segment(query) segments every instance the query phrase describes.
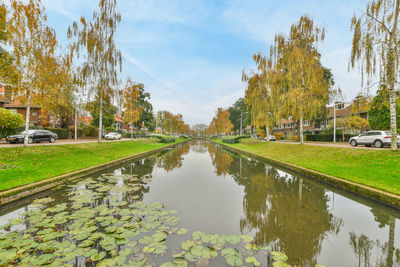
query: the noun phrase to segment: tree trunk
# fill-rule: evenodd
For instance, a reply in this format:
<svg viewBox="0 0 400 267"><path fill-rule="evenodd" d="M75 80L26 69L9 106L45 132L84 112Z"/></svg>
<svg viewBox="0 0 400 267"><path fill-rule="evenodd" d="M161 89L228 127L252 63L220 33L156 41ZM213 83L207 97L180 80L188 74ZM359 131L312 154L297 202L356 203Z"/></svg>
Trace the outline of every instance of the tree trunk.
<svg viewBox="0 0 400 267"><path fill-rule="evenodd" d="M300 143L303 144L304 144L303 128L303 116L301 113L300 118L300 122L299 120L300 125L299 134Z"/></svg>
<svg viewBox="0 0 400 267"><path fill-rule="evenodd" d="M387 82L388 82L390 93L390 107L391 129L391 150L397 150L397 136L396 113L396 107L395 102L396 98L395 87L396 72L395 67L396 69L395 62L395 46L397 46L397 38L396 38L399 14L400 10L399 3L400 5L400 0L397 0L395 10L394 23L390 35L388 57Z"/></svg>
<svg viewBox="0 0 400 267"><path fill-rule="evenodd" d="M267 141L271 141L269 139L269 128L267 125L266 128Z"/></svg>
<svg viewBox="0 0 400 267"><path fill-rule="evenodd" d="M99 108L99 129L98 142L101 143L102 141L103 126L102 121L102 115L103 111L102 109L103 103L102 94L100 94L99 105L100 103Z"/></svg>
<svg viewBox="0 0 400 267"><path fill-rule="evenodd" d="M30 90L27 90L26 94L27 96L27 100L26 119L25 126L24 143L24 147L27 147L28 145L29 136L28 135L30 119L30 110L31 94Z"/></svg>

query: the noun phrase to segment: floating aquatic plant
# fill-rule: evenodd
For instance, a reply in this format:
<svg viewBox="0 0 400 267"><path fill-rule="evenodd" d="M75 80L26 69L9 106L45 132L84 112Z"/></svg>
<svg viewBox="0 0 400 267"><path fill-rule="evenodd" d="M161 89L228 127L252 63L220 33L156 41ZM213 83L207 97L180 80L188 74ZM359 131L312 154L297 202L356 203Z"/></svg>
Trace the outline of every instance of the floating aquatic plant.
<svg viewBox="0 0 400 267"><path fill-rule="evenodd" d="M26 212L22 214L20 218L10 220L8 224L0 228L0 265L24 265L69 266L74 265L77 259L84 257L85 261L100 266L141 266L163 260L162 267L175 266L186 266L191 262L198 262L204 260L211 261L217 258L224 259L229 266L259 266L266 263L266 257L271 257L275 261L274 266L288 266L287 257L281 252L270 252L268 248L261 248L253 243L253 237L248 235L229 235L209 234L199 231L193 232L190 239L180 242L180 248L173 247L169 249L170 244L169 239L172 235L183 237L188 233L187 229L174 227L179 223L178 210L166 210L165 204L158 202L146 203L139 201L126 200L123 196L128 192L138 193L151 180L151 176L147 176L141 179L134 175L123 175L105 174L96 179L88 178L69 186L68 203L55 203L54 199L48 197L34 200ZM25 225L27 229L19 231L13 228L17 225Z"/></svg>

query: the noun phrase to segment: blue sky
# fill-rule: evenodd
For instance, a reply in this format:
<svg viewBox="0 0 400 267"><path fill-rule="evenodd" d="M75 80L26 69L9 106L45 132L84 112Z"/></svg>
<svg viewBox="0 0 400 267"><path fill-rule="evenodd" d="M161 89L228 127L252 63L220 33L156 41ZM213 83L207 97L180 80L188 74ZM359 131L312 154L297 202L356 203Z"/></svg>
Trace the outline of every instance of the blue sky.
<svg viewBox="0 0 400 267"><path fill-rule="evenodd" d="M360 13L365 7L367 0L294 0L288 1L250 0L119 0L118 5L122 15L122 21L118 28L117 43L123 53L124 59L122 78L129 76L135 81L144 83L146 90L150 92L155 111L164 110L183 114L185 121L191 124L200 123L209 123L218 107L227 107L244 94L245 85L241 82L241 73L244 69L248 71L254 68L251 57L255 52L267 52L276 33L288 33L291 24L295 23L304 14L311 16L318 25L326 27L327 36L321 48L323 64L332 70L337 84L344 92L347 100L351 100L361 89L360 76L357 69L348 73L347 68L350 53L352 34L350 30L350 20L354 13ZM59 40L63 44L67 43L66 32L69 25L81 16L90 17L97 4L97 0L44 0L47 12L49 25L56 30Z"/></svg>

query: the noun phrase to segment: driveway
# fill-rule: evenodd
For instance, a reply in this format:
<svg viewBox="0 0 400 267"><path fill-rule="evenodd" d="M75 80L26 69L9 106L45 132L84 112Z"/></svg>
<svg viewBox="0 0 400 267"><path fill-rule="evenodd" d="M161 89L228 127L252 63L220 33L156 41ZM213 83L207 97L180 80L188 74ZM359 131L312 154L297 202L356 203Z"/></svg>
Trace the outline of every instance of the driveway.
<svg viewBox="0 0 400 267"><path fill-rule="evenodd" d="M95 143L99 141L96 139L80 139L76 140L70 139L66 139L64 140L58 140L54 143L45 142L41 143L37 143L29 144L29 146L51 145L65 145L72 144L91 143ZM22 144L12 144L6 143L3 139L0 143L0 148L5 147L19 147L24 145ZM135 140L137 139L123 138L120 140L104 140L103 138L102 142L119 142Z"/></svg>
<svg viewBox="0 0 400 267"><path fill-rule="evenodd" d="M307 141L303 144L307 145L316 146L335 147L347 148L360 149L364 149L381 150L385 150L389 149L389 147L379 148L371 147L367 147L363 145L358 146L354 147L352 146L348 143L339 142L335 144L336 143L332 143L314 142L307 142ZM300 142L286 141L276 141L280 143L295 144L300 144Z"/></svg>

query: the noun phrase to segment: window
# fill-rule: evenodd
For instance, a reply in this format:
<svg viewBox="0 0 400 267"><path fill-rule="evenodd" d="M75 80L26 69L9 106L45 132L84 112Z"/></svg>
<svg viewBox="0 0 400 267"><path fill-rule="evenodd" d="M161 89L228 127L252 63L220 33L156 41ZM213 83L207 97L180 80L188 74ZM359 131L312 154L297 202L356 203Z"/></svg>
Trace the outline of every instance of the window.
<svg viewBox="0 0 400 267"><path fill-rule="evenodd" d="M18 109L9 109L11 112L18 113L17 110Z"/></svg>
<svg viewBox="0 0 400 267"><path fill-rule="evenodd" d="M311 121L307 120L304 122L304 126L310 126L310 122Z"/></svg>
<svg viewBox="0 0 400 267"><path fill-rule="evenodd" d="M339 103L337 104L336 105L336 109L339 109L337 110L342 109L344 108L344 103Z"/></svg>

